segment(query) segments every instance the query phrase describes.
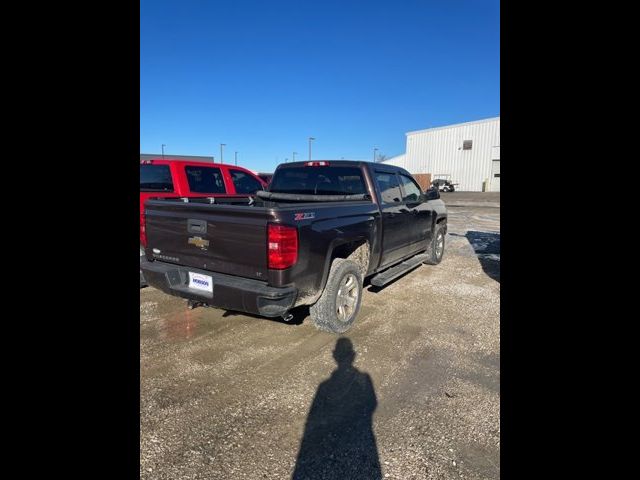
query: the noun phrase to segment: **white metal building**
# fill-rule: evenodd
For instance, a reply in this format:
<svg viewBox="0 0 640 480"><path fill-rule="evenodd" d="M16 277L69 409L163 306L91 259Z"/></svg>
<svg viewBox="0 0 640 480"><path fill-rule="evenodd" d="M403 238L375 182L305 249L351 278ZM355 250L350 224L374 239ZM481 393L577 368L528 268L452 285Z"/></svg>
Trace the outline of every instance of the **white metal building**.
<svg viewBox="0 0 640 480"><path fill-rule="evenodd" d="M449 178L453 183L457 183L456 190L463 191L500 191L500 117L410 132L406 134L406 153L386 160L383 163L400 166L412 173L421 173L430 174L432 179L439 178Z"/></svg>

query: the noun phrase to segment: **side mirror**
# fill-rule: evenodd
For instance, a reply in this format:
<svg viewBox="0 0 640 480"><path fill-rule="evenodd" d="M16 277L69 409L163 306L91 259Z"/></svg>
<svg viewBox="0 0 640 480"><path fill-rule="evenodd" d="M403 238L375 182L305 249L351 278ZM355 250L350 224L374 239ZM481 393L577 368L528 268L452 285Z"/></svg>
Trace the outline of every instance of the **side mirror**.
<svg viewBox="0 0 640 480"><path fill-rule="evenodd" d="M431 200L439 199L440 197L439 189L437 188L432 187L427 190L424 195L426 201Z"/></svg>

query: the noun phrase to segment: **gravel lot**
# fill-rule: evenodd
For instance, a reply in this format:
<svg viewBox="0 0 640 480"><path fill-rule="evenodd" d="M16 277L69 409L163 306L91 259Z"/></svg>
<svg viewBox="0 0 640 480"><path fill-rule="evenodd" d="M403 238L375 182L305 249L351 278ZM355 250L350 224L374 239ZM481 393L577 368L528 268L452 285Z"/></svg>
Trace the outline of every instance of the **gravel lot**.
<svg viewBox="0 0 640 480"><path fill-rule="evenodd" d="M285 479L289 478L498 479L500 472L500 320L500 221L499 194L455 192L441 196L449 208L449 230L444 260L437 266L421 266L379 291L365 289L361 311L352 330L342 337L317 331L308 317L296 325L209 308L187 310L185 301L149 288L140 290L141 456L140 474L142 479Z"/></svg>

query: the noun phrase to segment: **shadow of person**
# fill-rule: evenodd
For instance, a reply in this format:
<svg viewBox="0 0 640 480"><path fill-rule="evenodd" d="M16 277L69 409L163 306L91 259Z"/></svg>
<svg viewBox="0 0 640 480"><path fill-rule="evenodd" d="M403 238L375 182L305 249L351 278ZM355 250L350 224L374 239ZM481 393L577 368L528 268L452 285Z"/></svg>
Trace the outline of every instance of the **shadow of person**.
<svg viewBox="0 0 640 480"><path fill-rule="evenodd" d="M372 415L377 405L377 401L371 377L366 373L361 372L352 365L356 355L351 342L348 338L339 338L332 354L338 365L329 378L319 385L308 415L292 480L315 479L381 479L381 472L376 441L372 426Z"/></svg>
<svg viewBox="0 0 640 480"><path fill-rule="evenodd" d="M473 231L469 230L465 235L474 250L485 273L494 280L500 283L500 233Z"/></svg>

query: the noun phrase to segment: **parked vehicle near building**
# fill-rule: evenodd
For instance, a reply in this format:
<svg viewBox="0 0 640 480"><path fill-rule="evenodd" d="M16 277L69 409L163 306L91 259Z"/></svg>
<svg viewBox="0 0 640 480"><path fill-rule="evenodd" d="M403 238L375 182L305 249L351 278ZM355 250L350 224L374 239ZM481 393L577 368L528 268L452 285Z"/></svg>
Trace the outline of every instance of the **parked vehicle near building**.
<svg viewBox="0 0 640 480"><path fill-rule="evenodd" d="M318 328L335 333L345 332L351 327L360 308L364 277L371 277L371 285L381 287L423 263L436 264L442 260L447 223L447 212L437 190L431 189L424 194L406 169L377 163L346 161L311 161L281 164L276 170L268 191L260 191L253 195L211 203L205 198L147 200L146 206L146 230L148 241L141 267L149 284L169 294L189 299L191 305L201 304L271 317L293 318L290 311L297 306L309 305L312 319Z"/></svg>
<svg viewBox="0 0 640 480"><path fill-rule="evenodd" d="M440 191L445 192L455 192L455 186L459 184L455 183L452 183L449 178L437 178L432 181L432 186Z"/></svg>
<svg viewBox="0 0 640 480"><path fill-rule="evenodd" d="M225 198L243 197L265 188L266 183L247 169L233 165L175 160L152 159L140 161L140 238L141 252L146 242L146 237L144 215L145 202L150 198L180 198L184 197ZM144 286L145 282L141 271L140 285Z"/></svg>

